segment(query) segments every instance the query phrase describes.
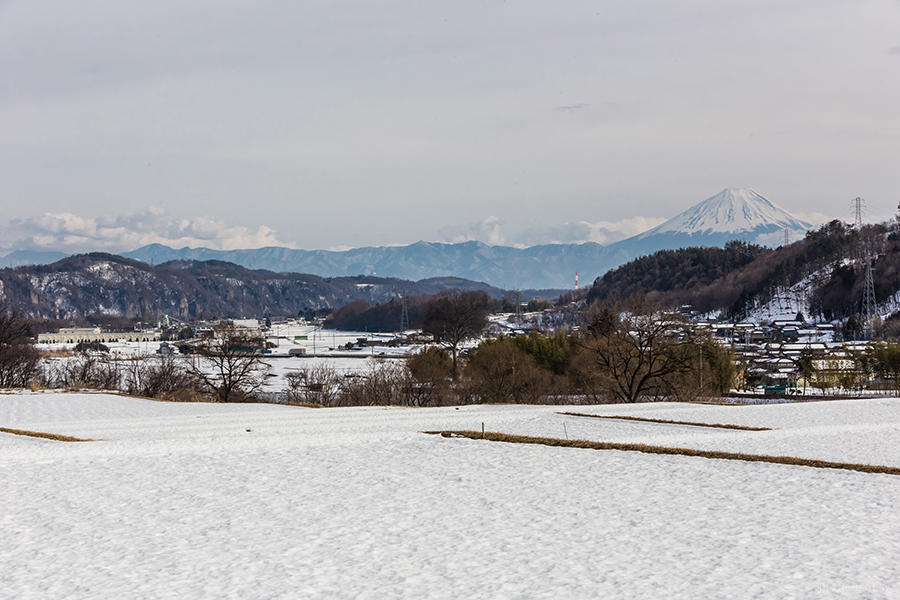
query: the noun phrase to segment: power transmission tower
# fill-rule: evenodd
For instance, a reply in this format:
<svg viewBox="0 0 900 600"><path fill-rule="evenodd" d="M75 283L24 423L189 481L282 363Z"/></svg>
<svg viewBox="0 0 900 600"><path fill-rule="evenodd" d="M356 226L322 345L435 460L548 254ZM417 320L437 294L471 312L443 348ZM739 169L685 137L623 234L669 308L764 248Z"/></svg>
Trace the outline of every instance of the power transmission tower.
<svg viewBox="0 0 900 600"><path fill-rule="evenodd" d="M865 210L865 200L860 197L855 197L851 202L851 206L853 210L854 216L854 224L857 229L861 228L863 223L863 217Z"/></svg>
<svg viewBox="0 0 900 600"><path fill-rule="evenodd" d="M401 306L400 327L400 331L406 331L410 329L410 324L408 308L408 304L406 296L400 295Z"/></svg>
<svg viewBox="0 0 900 600"><path fill-rule="evenodd" d="M871 255L867 252L865 257L866 263L865 280L863 296L863 313L864 321L863 325L864 333L866 339L871 339L872 335L872 321L876 314L876 306L872 268L871 261Z"/></svg>
<svg viewBox="0 0 900 600"><path fill-rule="evenodd" d="M515 292L516 305L515 322L520 325L522 322L522 313L521 309L522 301L522 293L520 290L516 290Z"/></svg>
<svg viewBox="0 0 900 600"><path fill-rule="evenodd" d="M786 246L790 245L791 241L791 232L789 228L784 228L783 233L784 237L784 241L783 245Z"/></svg>

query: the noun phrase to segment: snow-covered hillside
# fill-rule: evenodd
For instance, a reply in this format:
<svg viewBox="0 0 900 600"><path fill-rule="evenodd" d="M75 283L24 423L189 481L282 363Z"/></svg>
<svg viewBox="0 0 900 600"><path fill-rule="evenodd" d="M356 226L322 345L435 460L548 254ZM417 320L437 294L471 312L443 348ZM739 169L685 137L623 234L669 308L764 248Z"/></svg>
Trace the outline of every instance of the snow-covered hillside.
<svg viewBox="0 0 900 600"><path fill-rule="evenodd" d="M707 234L714 233L732 233L781 231L787 229L805 233L812 225L794 217L786 211L751 189L726 188L719 193L695 205L652 229L638 236L642 239L661 233Z"/></svg>

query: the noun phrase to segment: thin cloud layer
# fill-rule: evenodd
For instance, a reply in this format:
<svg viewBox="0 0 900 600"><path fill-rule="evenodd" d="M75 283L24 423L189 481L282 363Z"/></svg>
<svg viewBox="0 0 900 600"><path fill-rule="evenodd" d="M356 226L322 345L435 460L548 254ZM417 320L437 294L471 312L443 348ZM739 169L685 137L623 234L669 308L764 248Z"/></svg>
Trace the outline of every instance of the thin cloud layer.
<svg viewBox="0 0 900 600"><path fill-rule="evenodd" d="M212 218L178 218L167 215L162 209L152 208L142 212L116 216L95 218L83 217L70 213L48 213L38 216L12 220L3 233L10 250L55 250L69 252L100 251L118 252L132 250L148 244L158 243L174 247L205 247L224 250L270 246L293 246L279 238L273 229L263 225L253 229L243 226L233 226Z"/></svg>

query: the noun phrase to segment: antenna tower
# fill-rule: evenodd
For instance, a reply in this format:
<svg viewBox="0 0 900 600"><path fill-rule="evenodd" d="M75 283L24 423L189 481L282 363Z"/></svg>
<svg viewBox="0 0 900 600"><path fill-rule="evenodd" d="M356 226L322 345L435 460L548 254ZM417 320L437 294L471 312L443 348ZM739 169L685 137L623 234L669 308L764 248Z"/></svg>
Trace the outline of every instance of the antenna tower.
<svg viewBox="0 0 900 600"><path fill-rule="evenodd" d="M578 270L575 271L574 290L577 291L579 287L579 275Z"/></svg>
<svg viewBox="0 0 900 600"><path fill-rule="evenodd" d="M408 308L408 304L406 296L401 294L400 297L401 306L400 327L400 331L406 331L410 329L410 322Z"/></svg>
<svg viewBox="0 0 900 600"><path fill-rule="evenodd" d="M790 245L791 241L791 232L789 228L785 228L783 231L784 238L784 242L783 245L786 246Z"/></svg>
<svg viewBox="0 0 900 600"><path fill-rule="evenodd" d="M876 314L876 306L872 268L871 262L871 255L867 252L865 257L866 263L865 280L863 298L863 312L864 322L863 324L864 334L867 339L871 339L872 335L872 321Z"/></svg>

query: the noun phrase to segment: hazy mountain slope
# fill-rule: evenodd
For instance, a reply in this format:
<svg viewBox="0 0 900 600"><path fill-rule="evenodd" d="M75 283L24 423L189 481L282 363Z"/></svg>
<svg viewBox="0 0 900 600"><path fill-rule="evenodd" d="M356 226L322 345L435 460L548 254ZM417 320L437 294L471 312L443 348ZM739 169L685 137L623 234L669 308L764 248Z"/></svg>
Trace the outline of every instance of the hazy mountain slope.
<svg viewBox="0 0 900 600"><path fill-rule="evenodd" d="M0 259L0 268L34 265L48 264L62 259L69 255L62 252L50 251L17 250L8 254Z"/></svg>
<svg viewBox="0 0 900 600"><path fill-rule="evenodd" d="M452 244L420 241L406 246L366 247L344 251L304 250L281 248L223 251L190 248L174 249L159 245L144 246L124 256L156 264L170 260L223 260L251 268L260 268L280 272L302 272L328 276L344 276L371 274L415 280L426 278L452 276L481 281L508 289L537 288L568 288L572 286L576 269L592 277L606 269L606 248L594 243L533 246L525 249L503 246L491 246L475 241Z"/></svg>

